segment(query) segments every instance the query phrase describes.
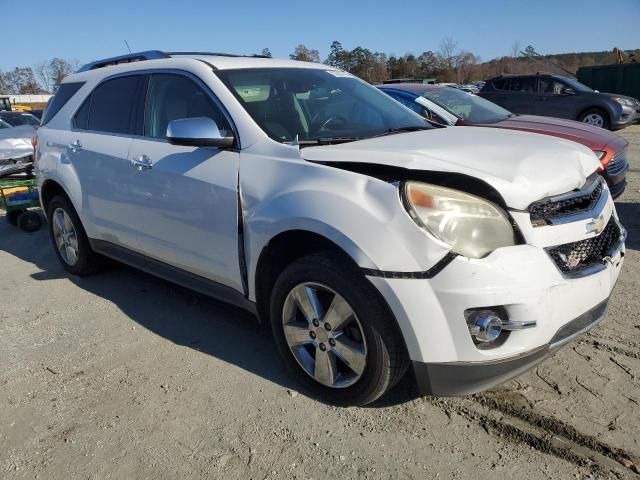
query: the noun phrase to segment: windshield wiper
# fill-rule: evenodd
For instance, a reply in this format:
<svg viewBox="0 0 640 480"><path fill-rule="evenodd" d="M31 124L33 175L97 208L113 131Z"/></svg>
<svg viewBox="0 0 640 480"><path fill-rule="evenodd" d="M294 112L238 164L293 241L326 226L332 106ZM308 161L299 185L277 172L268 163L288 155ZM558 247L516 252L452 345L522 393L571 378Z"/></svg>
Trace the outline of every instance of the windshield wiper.
<svg viewBox="0 0 640 480"><path fill-rule="evenodd" d="M351 142L364 139L362 137L321 137L314 139L302 140L298 140L297 144L301 146L320 145L326 145ZM294 142L290 142L290 144L296 144L295 140Z"/></svg>
<svg viewBox="0 0 640 480"><path fill-rule="evenodd" d="M387 130L379 134L374 135L372 138L390 135L398 133L410 132L426 130L431 130L434 128L430 126L414 125L409 126L395 127L387 129Z"/></svg>

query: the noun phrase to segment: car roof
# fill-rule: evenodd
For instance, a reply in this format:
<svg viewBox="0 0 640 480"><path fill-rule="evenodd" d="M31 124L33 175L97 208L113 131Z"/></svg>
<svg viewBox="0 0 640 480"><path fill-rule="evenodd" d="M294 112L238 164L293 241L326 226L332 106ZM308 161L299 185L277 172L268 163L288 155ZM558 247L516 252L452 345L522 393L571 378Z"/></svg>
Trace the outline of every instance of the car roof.
<svg viewBox="0 0 640 480"><path fill-rule="evenodd" d="M377 85L377 87L384 90L386 89L390 89L408 92L420 95L426 92L444 88L447 88L447 86L441 85L428 84L416 83L399 83L395 84L391 83L386 83L388 84Z"/></svg>

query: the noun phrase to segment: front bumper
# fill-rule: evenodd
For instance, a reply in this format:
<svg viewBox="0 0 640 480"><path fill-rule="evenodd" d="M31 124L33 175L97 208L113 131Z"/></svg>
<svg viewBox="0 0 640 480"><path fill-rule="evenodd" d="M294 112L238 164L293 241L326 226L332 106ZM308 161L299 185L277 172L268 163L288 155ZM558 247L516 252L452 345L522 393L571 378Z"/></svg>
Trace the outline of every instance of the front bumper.
<svg viewBox="0 0 640 480"><path fill-rule="evenodd" d="M467 395L479 392L505 382L530 369L554 354L559 348L594 327L605 318L609 301L605 301L571 321L558 330L550 342L544 346L514 357L493 361L473 363L458 362L448 363L436 363L412 362L414 372L419 393L438 396L454 396Z"/></svg>
<svg viewBox="0 0 640 480"><path fill-rule="evenodd" d="M519 374L546 358L566 342L592 327L605 316L606 304L616 283L623 263L625 231L620 224L620 237L599 263L580 273L564 273L548 253L549 247L566 244L585 237L585 232L591 231L596 220L604 221L604 225L617 220L613 202L609 199L604 206L572 222L557 225L533 227L528 214L511 212L529 244L499 248L484 259L455 258L431 278L411 278L367 276L386 300L400 327L422 391L442 395L464 394L490 387ZM497 309L503 312L509 322L519 324L536 321L535 327L507 332L502 342L497 342L489 348L478 348L471 335L465 317L465 311L471 309ZM593 232L587 236L593 239L600 234Z"/></svg>
<svg viewBox="0 0 640 480"><path fill-rule="evenodd" d="M613 119L611 126L612 126L612 129L619 129L633 124L637 122L640 118L640 113L635 106L630 106L624 105L622 109L622 113L620 117L616 119Z"/></svg>

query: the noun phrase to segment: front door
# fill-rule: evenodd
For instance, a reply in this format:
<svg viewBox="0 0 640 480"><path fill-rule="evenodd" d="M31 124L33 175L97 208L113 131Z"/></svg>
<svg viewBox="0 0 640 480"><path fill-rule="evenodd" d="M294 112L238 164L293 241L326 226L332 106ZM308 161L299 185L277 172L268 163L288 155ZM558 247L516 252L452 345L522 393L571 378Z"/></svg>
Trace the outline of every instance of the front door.
<svg viewBox="0 0 640 480"><path fill-rule="evenodd" d="M239 152L209 147L191 147L171 145L166 139L166 130L170 121L184 118L211 117L222 131L232 128L212 93L196 78L180 73L152 73L149 78L145 109L144 136L133 140L128 159L136 166L135 177L130 194L137 210L139 245L140 251L151 258L241 291L242 287L238 254L238 202L237 186L239 163Z"/></svg>
<svg viewBox="0 0 640 480"><path fill-rule="evenodd" d="M564 93L567 85L560 81L551 77L540 77L539 84L539 92L536 104L536 115L570 119L575 119L576 113L580 99L578 95Z"/></svg>

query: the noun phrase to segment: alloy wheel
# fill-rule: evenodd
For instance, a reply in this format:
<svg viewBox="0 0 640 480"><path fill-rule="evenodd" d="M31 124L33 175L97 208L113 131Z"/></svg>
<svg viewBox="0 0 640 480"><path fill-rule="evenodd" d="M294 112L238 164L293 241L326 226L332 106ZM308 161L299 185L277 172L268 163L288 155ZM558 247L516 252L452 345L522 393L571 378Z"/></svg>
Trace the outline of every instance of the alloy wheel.
<svg viewBox="0 0 640 480"><path fill-rule="evenodd" d="M599 127L603 127L604 125L604 119L601 114L594 113L590 113L584 117L583 122L589 124Z"/></svg>
<svg viewBox="0 0 640 480"><path fill-rule="evenodd" d="M52 226L55 242L62 260L71 267L75 266L78 260L78 240L76 231L72 221L68 214L61 208L57 208L54 212L52 218Z"/></svg>
<svg viewBox="0 0 640 480"><path fill-rule="evenodd" d="M298 285L291 290L285 299L282 319L285 338L290 350L300 367L310 376L323 385L333 388L344 388L352 385L359 380L365 369L367 357L367 348L363 328L353 309L343 297L329 287L318 283L307 282Z"/></svg>

